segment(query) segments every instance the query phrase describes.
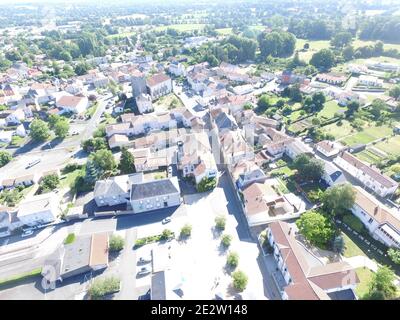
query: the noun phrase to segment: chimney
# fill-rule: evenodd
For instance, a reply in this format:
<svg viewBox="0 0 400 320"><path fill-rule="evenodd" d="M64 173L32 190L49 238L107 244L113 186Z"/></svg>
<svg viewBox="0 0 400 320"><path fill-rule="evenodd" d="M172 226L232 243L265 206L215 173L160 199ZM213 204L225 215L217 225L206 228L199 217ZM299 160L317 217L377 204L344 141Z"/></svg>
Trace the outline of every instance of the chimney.
<svg viewBox="0 0 400 320"><path fill-rule="evenodd" d="M376 206L374 210L374 215L376 215L377 214L379 210L379 206Z"/></svg>
<svg viewBox="0 0 400 320"><path fill-rule="evenodd" d="M292 228L291 226L288 232L288 235L290 235L292 230Z"/></svg>

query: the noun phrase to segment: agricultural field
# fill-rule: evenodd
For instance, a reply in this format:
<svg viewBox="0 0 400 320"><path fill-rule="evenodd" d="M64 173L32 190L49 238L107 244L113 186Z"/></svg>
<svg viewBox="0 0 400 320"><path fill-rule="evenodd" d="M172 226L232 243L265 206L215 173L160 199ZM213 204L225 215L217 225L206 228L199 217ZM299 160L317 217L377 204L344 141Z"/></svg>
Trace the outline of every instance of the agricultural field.
<svg viewBox="0 0 400 320"><path fill-rule="evenodd" d="M296 50L299 50L299 54L300 59L306 61L304 62L309 62L313 54L322 49L331 47L330 46L330 42L326 40L316 41L310 41L303 39L297 39L296 44ZM305 43L309 43L310 47L307 51L300 51L301 50L302 50Z"/></svg>
<svg viewBox="0 0 400 320"><path fill-rule="evenodd" d="M154 31L164 31L168 29L174 29L181 32L199 30L203 29L206 25L204 24L176 24L174 25L160 26L155 28Z"/></svg>
<svg viewBox="0 0 400 320"><path fill-rule="evenodd" d="M232 29L233 28L222 28L218 29L215 29L216 32L220 35L227 36L233 34Z"/></svg>
<svg viewBox="0 0 400 320"><path fill-rule="evenodd" d="M359 132L344 138L341 142L349 146L357 144L367 144L372 142L376 140L387 136L391 134L392 134L392 129L390 127L386 126L372 126L370 127L364 128L363 130Z"/></svg>

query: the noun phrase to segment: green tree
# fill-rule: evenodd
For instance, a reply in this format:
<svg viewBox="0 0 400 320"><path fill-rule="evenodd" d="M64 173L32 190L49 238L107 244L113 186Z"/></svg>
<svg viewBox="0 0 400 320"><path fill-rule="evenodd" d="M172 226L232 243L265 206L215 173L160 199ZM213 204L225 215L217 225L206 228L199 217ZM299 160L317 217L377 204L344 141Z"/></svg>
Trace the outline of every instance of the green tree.
<svg viewBox="0 0 400 320"><path fill-rule="evenodd" d="M375 121L381 120L382 113L385 109L386 111L386 104L380 99L374 99L370 107L370 112L372 115Z"/></svg>
<svg viewBox="0 0 400 320"><path fill-rule="evenodd" d="M271 32L264 32L258 35L258 40L261 53L261 57L265 59L265 58L269 56L276 57L287 57L292 55L295 49L296 39L293 34L283 31L275 31Z"/></svg>
<svg viewBox="0 0 400 320"><path fill-rule="evenodd" d="M136 172L135 167L134 158L132 154L126 147L122 147L121 152L121 156L120 161L118 167L120 171L121 174L128 174Z"/></svg>
<svg viewBox="0 0 400 320"><path fill-rule="evenodd" d="M186 238L190 236L191 235L192 227L190 224L186 224L181 228L180 235L182 238Z"/></svg>
<svg viewBox="0 0 400 320"><path fill-rule="evenodd" d="M325 249L327 245L332 238L334 234L334 229L331 223L326 217L319 213L314 211L310 211L303 214L301 216L296 222L296 226L298 227L301 234L312 244Z"/></svg>
<svg viewBox="0 0 400 320"><path fill-rule="evenodd" d="M334 239L332 247L333 247L333 251L342 254L344 254L345 248L345 243L343 237L340 235L339 235L334 238Z"/></svg>
<svg viewBox="0 0 400 320"><path fill-rule="evenodd" d="M264 94L263 95L262 94L258 100L257 105L260 111L263 112L268 108L271 106L270 99L268 95Z"/></svg>
<svg viewBox="0 0 400 320"><path fill-rule="evenodd" d="M342 48L350 44L352 40L352 34L349 32L340 32L336 34L335 34L331 40L331 45L337 48Z"/></svg>
<svg viewBox="0 0 400 320"><path fill-rule="evenodd" d="M344 48L342 52L342 55L345 61L349 61L353 59L354 57L354 48L352 46L348 46Z"/></svg>
<svg viewBox="0 0 400 320"><path fill-rule="evenodd" d="M232 239L232 236L228 234L223 234L221 238L221 242L225 247L229 247L231 243Z"/></svg>
<svg viewBox="0 0 400 320"><path fill-rule="evenodd" d="M230 252L227 257L227 265L231 267L232 268L236 268L238 266L239 260L239 255L235 252Z"/></svg>
<svg viewBox="0 0 400 320"><path fill-rule="evenodd" d="M396 99L400 98L400 85L396 85L394 86L389 90L389 94L390 96L395 98Z"/></svg>
<svg viewBox="0 0 400 320"><path fill-rule="evenodd" d="M42 120L38 119L34 119L30 125L30 136L33 140L38 141L43 141L47 139L50 135L48 124Z"/></svg>
<svg viewBox="0 0 400 320"><path fill-rule="evenodd" d="M164 229L160 237L161 240L165 240L172 239L174 237L174 233L170 230L168 229Z"/></svg>
<svg viewBox="0 0 400 320"><path fill-rule="evenodd" d="M68 135L69 129L69 123L67 119L63 118L62 118L55 122L54 127L54 132L57 137L62 139L66 137Z"/></svg>
<svg viewBox="0 0 400 320"><path fill-rule="evenodd" d="M348 103L347 102L347 107L346 116L348 117L352 116L356 112L359 110L360 106L359 102L353 100Z"/></svg>
<svg viewBox="0 0 400 320"><path fill-rule="evenodd" d="M113 171L117 166L113 155L111 151L109 150L101 149L91 154L90 157L94 164L97 168L104 172L107 171Z"/></svg>
<svg viewBox="0 0 400 320"><path fill-rule="evenodd" d="M4 166L12 160L12 158L11 154L6 151L0 151L0 167L3 167Z"/></svg>
<svg viewBox="0 0 400 320"><path fill-rule="evenodd" d="M317 181L321 178L324 173L324 166L322 161L318 159L312 157L307 154L299 154L294 160L293 166L296 170L297 168L298 176L305 180L313 181Z"/></svg>
<svg viewBox="0 0 400 320"><path fill-rule="evenodd" d="M329 70L331 68L335 65L335 56L333 52L329 49L321 49L321 50L315 53L312 57L309 63L319 69Z"/></svg>
<svg viewBox="0 0 400 320"><path fill-rule="evenodd" d="M113 235L110 237L109 246L109 250L112 252L116 252L120 251L124 248L125 242L124 238L122 236L118 235Z"/></svg>
<svg viewBox="0 0 400 320"><path fill-rule="evenodd" d="M105 139L100 137L95 137L97 138L91 138L82 142L81 144L82 148L85 152L92 152L97 151L103 149L107 149L107 143Z"/></svg>
<svg viewBox="0 0 400 320"><path fill-rule="evenodd" d="M387 266L383 266L378 268L377 272L373 275L370 283L369 284L369 290L366 298L368 299L380 297L384 298L385 300L392 299L397 297L397 288L394 282L396 277L393 271Z"/></svg>
<svg viewBox="0 0 400 320"><path fill-rule="evenodd" d="M216 178L212 178L204 177L199 183L197 186L197 190L200 192L206 192L211 190L215 188L217 183L217 182Z"/></svg>
<svg viewBox="0 0 400 320"><path fill-rule="evenodd" d="M92 185L98 180L102 173L99 169L91 159L89 159L86 164L86 167L84 180L87 184Z"/></svg>
<svg viewBox="0 0 400 320"><path fill-rule="evenodd" d="M222 215L220 215L215 218L215 220L216 228L220 230L224 230L226 225L226 217Z"/></svg>
<svg viewBox="0 0 400 320"><path fill-rule="evenodd" d="M100 299L106 295L115 292L119 290L120 286L120 281L118 278L114 277L108 277L104 278L96 278L91 285L88 291L90 298L94 300Z"/></svg>
<svg viewBox="0 0 400 320"><path fill-rule="evenodd" d="M239 271L234 272L232 276L233 280L233 287L237 290L241 292L245 290L247 286L248 282L248 278L246 274L242 271L238 270Z"/></svg>
<svg viewBox="0 0 400 320"><path fill-rule="evenodd" d="M51 174L44 177L43 178L40 183L40 187L41 193L44 193L49 192L55 189L59 186L60 180L58 175L56 174Z"/></svg>
<svg viewBox="0 0 400 320"><path fill-rule="evenodd" d="M390 258L395 264L399 264L400 266L400 249L390 248L387 253Z"/></svg>
<svg viewBox="0 0 400 320"><path fill-rule="evenodd" d="M340 184L329 188L323 193L322 198L323 206L325 211L330 213L334 215L342 215L350 209L352 208L355 202L355 192L351 184Z"/></svg>
<svg viewBox="0 0 400 320"><path fill-rule="evenodd" d="M60 115L56 114L52 114L48 117L47 121L50 129L53 129L55 125L62 117Z"/></svg>

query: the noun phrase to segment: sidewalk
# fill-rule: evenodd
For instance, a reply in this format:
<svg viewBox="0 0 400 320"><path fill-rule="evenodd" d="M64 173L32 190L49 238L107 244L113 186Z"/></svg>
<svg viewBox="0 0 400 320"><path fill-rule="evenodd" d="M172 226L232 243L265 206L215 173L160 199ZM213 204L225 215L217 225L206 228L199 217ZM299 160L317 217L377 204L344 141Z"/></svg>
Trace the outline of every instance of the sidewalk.
<svg viewBox="0 0 400 320"><path fill-rule="evenodd" d="M343 261L347 262L348 263L354 268L366 267L367 268L374 272L378 271L378 267L377 263L367 257L363 256L355 256L349 258L343 257Z"/></svg>

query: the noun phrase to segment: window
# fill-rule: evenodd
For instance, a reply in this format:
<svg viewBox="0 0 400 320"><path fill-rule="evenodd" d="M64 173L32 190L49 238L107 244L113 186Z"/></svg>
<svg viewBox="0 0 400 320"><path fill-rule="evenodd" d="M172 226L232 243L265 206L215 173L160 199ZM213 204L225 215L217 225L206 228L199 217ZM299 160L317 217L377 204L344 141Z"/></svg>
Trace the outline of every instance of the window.
<svg viewBox="0 0 400 320"><path fill-rule="evenodd" d="M368 223L372 223L373 221L373 219L371 217L368 221Z"/></svg>

